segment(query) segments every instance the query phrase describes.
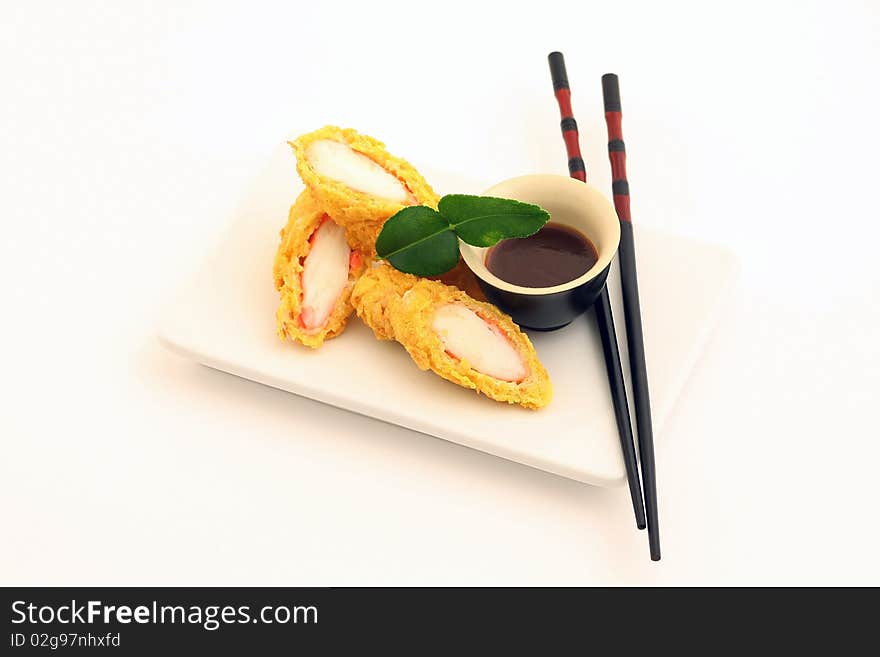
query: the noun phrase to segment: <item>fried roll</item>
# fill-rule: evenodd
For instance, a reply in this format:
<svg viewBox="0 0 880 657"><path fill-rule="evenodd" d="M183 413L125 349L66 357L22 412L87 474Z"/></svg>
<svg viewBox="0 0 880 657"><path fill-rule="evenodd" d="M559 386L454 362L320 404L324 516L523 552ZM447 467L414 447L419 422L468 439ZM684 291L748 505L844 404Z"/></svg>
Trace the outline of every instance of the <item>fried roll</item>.
<svg viewBox="0 0 880 657"><path fill-rule="evenodd" d="M361 252L350 244L344 229L320 208L308 191L304 191L291 207L288 222L281 232L281 242L275 257L273 270L275 286L280 294L281 300L276 315L278 337L296 341L313 348L321 346L325 340L336 336L342 332L353 309L350 296L355 283L367 265Z"/></svg>
<svg viewBox="0 0 880 657"><path fill-rule="evenodd" d="M385 221L404 207L410 205L426 205L436 208L439 198L418 171L407 162L388 153L382 142L352 130L327 126L316 131L301 136L290 144L296 156L298 173L318 204L337 222L345 228L353 245L365 254L372 255L376 239Z"/></svg>
<svg viewBox="0 0 880 657"><path fill-rule="evenodd" d="M475 300L459 289L428 279L421 279L402 273L383 263L372 268L358 281L352 296L356 311L380 339L394 339L402 345L421 369L430 370L447 380L497 400L534 409L546 406L552 398L552 384L529 339L509 317L490 304Z"/></svg>

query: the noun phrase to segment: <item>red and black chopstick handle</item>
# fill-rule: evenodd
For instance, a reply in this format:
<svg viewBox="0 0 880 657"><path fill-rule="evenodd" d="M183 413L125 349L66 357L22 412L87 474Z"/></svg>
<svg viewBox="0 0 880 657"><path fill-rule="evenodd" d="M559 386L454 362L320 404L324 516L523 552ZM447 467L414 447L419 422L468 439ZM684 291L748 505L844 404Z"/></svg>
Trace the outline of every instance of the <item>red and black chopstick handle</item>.
<svg viewBox="0 0 880 657"><path fill-rule="evenodd" d="M626 328L640 456L651 558L656 561L661 557L655 459L650 399L639 296L637 271L626 167L626 154L622 131L622 116L618 77L614 74L607 74L602 77L604 105L608 137L608 149L612 172L612 187L614 203L621 225L621 237L618 253Z"/></svg>
<svg viewBox="0 0 880 657"><path fill-rule="evenodd" d="M646 528L646 517L624 382L608 287L604 285L594 306L596 313L618 431L636 523L639 529ZM569 171L572 178L586 182L586 172L579 145L579 136L570 101L570 92L563 54L553 51L548 57L554 92L560 109L562 134L567 151Z"/></svg>
<svg viewBox="0 0 880 657"><path fill-rule="evenodd" d="M568 165L570 176L586 183L586 173L585 164L580 151L577 123L574 118L571 103L571 95L563 55L559 52L551 52L548 57L554 92L560 110L562 135L566 148L568 160Z"/></svg>
<svg viewBox="0 0 880 657"><path fill-rule="evenodd" d="M622 131L622 116L618 80L616 74L604 74L602 80L605 116L608 133L608 148L612 171L612 188L614 204L619 218L622 222L631 222L629 188L626 172L626 154Z"/></svg>

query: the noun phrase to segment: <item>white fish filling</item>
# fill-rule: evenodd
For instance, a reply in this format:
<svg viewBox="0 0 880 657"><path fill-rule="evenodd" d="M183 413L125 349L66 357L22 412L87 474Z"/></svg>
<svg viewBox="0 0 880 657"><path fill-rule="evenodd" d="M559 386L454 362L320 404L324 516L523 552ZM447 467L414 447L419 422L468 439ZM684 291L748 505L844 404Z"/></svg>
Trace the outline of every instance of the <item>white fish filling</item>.
<svg viewBox="0 0 880 657"><path fill-rule="evenodd" d="M304 262L304 269L302 274L303 302L301 317L304 328L316 331L324 327L336 303L348 282L350 254L350 248L346 240L344 229L331 220L326 220L320 226L313 237L311 249Z"/></svg>
<svg viewBox="0 0 880 657"><path fill-rule="evenodd" d="M368 157L351 149L348 145L329 139L313 141L307 148L307 157L313 167L319 174L336 180L355 190L379 197L404 203L411 197L401 181Z"/></svg>
<svg viewBox="0 0 880 657"><path fill-rule="evenodd" d="M439 335L446 351L461 360L466 360L476 370L500 380L515 382L523 380L527 373L521 358L504 334L491 324L486 322L470 309L460 304L448 304L436 309L431 328Z"/></svg>

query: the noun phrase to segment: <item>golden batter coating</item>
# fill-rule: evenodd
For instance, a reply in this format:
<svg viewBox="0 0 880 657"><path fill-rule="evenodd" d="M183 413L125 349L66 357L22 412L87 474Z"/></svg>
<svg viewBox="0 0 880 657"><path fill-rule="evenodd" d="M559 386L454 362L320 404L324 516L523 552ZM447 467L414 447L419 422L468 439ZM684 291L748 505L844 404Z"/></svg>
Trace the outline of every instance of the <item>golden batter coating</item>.
<svg viewBox="0 0 880 657"><path fill-rule="evenodd" d="M312 348L320 347L326 339L333 338L342 332L353 309L350 298L354 285L366 266L366 261L356 250L352 250L347 284L323 327L316 331L306 329L301 320L303 295L302 276L304 269L303 264L311 249L310 239L327 216L318 205L308 191L303 191L290 208L288 223L281 231L281 242L275 257L273 268L275 287L280 292L281 300L276 315L278 336L283 340L289 338Z"/></svg>
<svg viewBox="0 0 880 657"><path fill-rule="evenodd" d="M552 400L552 384L529 339L509 317L490 304L474 300L461 290L433 280L415 278L397 271L387 264L381 264L372 268L358 283L353 298L357 313L369 325L380 339L392 338L401 343L419 367L424 370L429 369L445 379L483 394L495 400L537 409L546 406ZM499 330L521 358L526 374L520 381L504 381L474 369L468 361L451 355L433 328L435 311L449 304L460 304L472 311L481 319Z"/></svg>
<svg viewBox="0 0 880 657"><path fill-rule="evenodd" d="M358 315L373 331L378 340L393 340L394 336L388 312L393 302L398 301L406 291L412 288L420 280L415 276L399 271L383 262L379 262L370 267L359 279L352 292L351 301Z"/></svg>
<svg viewBox="0 0 880 657"><path fill-rule="evenodd" d="M385 221L407 205L426 205L436 208L440 199L418 171L409 163L388 153L382 142L351 129L344 129L334 126L327 126L316 131L300 136L290 144L296 156L298 173L320 206L341 225L345 228L352 245L369 255L374 254L375 241ZM404 204L355 190L341 182L318 173L307 158L307 150L310 144L319 140L334 140L347 145L353 150L373 160L402 183L412 198L409 203Z"/></svg>
<svg viewBox="0 0 880 657"><path fill-rule="evenodd" d="M381 261L374 264L358 281L353 291L351 300L359 316L373 331L378 340L394 340L387 309L393 298L401 296L421 279L415 276L401 272ZM485 297L474 275L461 258L455 268L435 279L446 285L456 287L478 301L485 301Z"/></svg>

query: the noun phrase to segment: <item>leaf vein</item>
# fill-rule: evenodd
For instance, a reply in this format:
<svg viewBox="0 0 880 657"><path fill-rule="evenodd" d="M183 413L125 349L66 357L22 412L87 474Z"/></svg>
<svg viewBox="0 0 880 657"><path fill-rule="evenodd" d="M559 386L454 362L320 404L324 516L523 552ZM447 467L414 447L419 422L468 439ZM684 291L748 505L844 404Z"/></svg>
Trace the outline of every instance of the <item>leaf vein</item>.
<svg viewBox="0 0 880 657"><path fill-rule="evenodd" d="M402 252L412 248L422 243L446 232L450 232L452 229L450 226L424 237L413 242L409 242L403 246L393 251L386 254L376 254L385 259L387 259Z"/></svg>

